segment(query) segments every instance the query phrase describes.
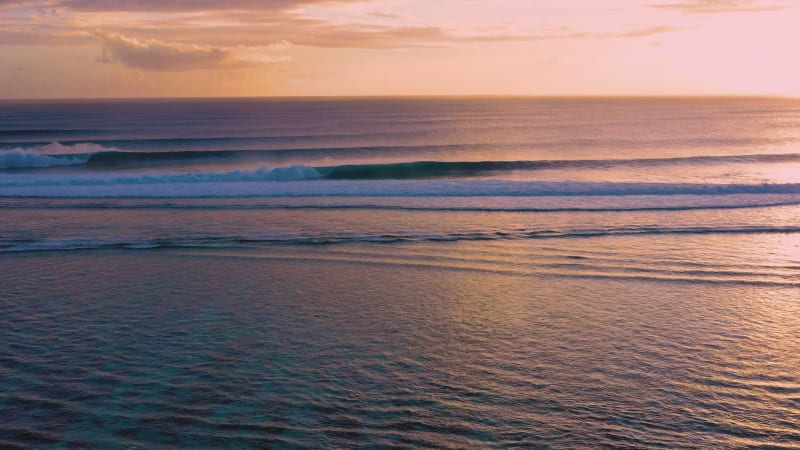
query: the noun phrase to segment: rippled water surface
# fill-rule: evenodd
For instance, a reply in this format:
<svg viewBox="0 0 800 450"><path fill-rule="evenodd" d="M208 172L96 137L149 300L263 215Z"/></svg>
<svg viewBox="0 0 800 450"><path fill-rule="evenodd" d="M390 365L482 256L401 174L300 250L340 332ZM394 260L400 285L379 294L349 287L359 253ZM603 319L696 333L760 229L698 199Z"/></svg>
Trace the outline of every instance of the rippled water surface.
<svg viewBox="0 0 800 450"><path fill-rule="evenodd" d="M684 447L784 445L787 449L800 444L800 356L797 351L800 316L797 287L687 282L536 274L549 262L577 266L558 271L576 272L605 245L647 245L648 237L622 242L597 242L558 248L503 243L488 247L473 243L338 246L301 252L283 246L265 251L115 250L70 256L46 254L0 259L7 281L2 302L2 392L3 445L137 446L145 448L295 445L321 446L386 445L465 447L509 445ZM685 256L665 245L660 254L674 266ZM781 246L784 237L753 239L752 244ZM736 245L736 239L720 239L719 244Z"/></svg>
<svg viewBox="0 0 800 450"><path fill-rule="evenodd" d="M287 448L418 447L451 448L800 448L800 102L780 99L308 99L300 100L182 100L39 102L0 102L0 448Z"/></svg>

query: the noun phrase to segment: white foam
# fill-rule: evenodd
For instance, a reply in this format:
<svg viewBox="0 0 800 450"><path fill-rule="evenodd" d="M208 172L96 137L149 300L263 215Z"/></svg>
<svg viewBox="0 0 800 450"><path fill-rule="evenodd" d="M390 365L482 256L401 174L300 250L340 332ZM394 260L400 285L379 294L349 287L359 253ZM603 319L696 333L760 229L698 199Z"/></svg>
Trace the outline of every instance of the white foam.
<svg viewBox="0 0 800 450"><path fill-rule="evenodd" d="M89 155L100 152L115 151L119 151L116 147L106 147L99 144L89 142L85 143L77 143L69 145L65 145L56 141L45 145L32 147L25 150L45 155L84 155Z"/></svg>
<svg viewBox="0 0 800 450"><path fill-rule="evenodd" d="M109 151L117 151L117 149L104 147L93 143L82 143L71 145L64 145L58 142L53 142L46 145L31 147L26 149L18 148L10 150L0 151L0 169L42 168L47 167L77 165L85 164L94 153Z"/></svg>
<svg viewBox="0 0 800 450"><path fill-rule="evenodd" d="M0 169L40 168L45 167L62 166L84 164L89 159L89 155L79 155L60 157L44 155L19 149L15 149L10 151L0 151Z"/></svg>
<svg viewBox="0 0 800 450"><path fill-rule="evenodd" d="M0 192L6 188L43 187L59 187L59 189L78 186L103 186L105 191L109 186L121 186L134 185L140 186L153 185L157 186L187 184L197 186L199 191L205 191L202 185L217 185L221 183L245 183L308 180L323 177L320 173L312 167L298 165L287 167L271 168L263 167L253 171L204 172L160 173L131 173L94 175L78 174L61 174L57 175L41 174L0 174Z"/></svg>

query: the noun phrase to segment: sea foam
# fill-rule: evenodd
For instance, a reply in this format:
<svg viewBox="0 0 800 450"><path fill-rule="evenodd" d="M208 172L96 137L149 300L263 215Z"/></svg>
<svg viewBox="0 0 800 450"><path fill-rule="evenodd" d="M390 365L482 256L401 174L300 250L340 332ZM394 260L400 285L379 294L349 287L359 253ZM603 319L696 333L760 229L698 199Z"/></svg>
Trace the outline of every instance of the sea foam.
<svg viewBox="0 0 800 450"><path fill-rule="evenodd" d="M0 197L22 196L39 197L185 197L306 197L329 196L390 197L476 197L498 196L502 197L593 196L668 196L683 195L706 196L710 195L723 196L742 194L762 195L767 194L800 195L800 183L775 184L712 184L666 183L511 181L497 180L327 180L313 167L306 166L274 167L250 171L163 173L128 173L95 175L51 174L0 174Z"/></svg>
<svg viewBox="0 0 800 450"><path fill-rule="evenodd" d="M264 167L251 171L238 170L225 172L212 171L208 172L156 173L131 173L95 175L37 175L24 174L0 175L0 189L7 187L58 186L99 186L124 185L199 184L242 183L305 180L319 178L323 176L312 167L299 165L273 168Z"/></svg>
<svg viewBox="0 0 800 450"><path fill-rule="evenodd" d="M64 145L58 142L53 142L49 144L27 148L18 148L0 151L0 169L11 169L40 168L86 164L93 154L104 152L112 152L117 150L92 143L82 143L71 145Z"/></svg>
<svg viewBox="0 0 800 450"><path fill-rule="evenodd" d="M0 169L42 168L44 167L63 166L84 164L89 159L89 155L77 155L61 157L45 155L20 149L15 149L8 151L0 151Z"/></svg>

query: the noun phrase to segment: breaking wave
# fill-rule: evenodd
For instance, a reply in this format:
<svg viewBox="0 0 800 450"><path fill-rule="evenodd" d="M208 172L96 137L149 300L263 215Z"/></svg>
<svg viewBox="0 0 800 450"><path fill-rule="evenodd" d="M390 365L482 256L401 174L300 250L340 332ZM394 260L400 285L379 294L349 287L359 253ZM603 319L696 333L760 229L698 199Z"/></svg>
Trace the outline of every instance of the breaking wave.
<svg viewBox="0 0 800 450"><path fill-rule="evenodd" d="M33 197L278 197L354 196L363 197L531 197L566 196L661 196L692 195L696 196L748 194L753 195L778 194L792 196L791 201L800 194L800 183L772 184L713 184L667 183L510 181L502 180L382 180L378 181L322 179L324 175L314 168L306 166L292 166L249 171L130 174L90 176L22 174L0 178L0 197L26 196Z"/></svg>
<svg viewBox="0 0 800 450"><path fill-rule="evenodd" d="M333 179L403 179L457 176L474 176L489 172L510 171L526 171L569 168L578 169L598 169L616 167L639 167L673 165L728 164L747 163L776 163L800 161L800 154L784 154L732 155L662 158L618 159L593 160L589 159L565 160L466 161L422 161L380 164L362 164L314 167L326 177ZM191 151L153 152L136 152L104 151L91 154L86 161L87 166L98 168L120 168L163 163L173 163L209 160L261 160L276 156L286 156L285 151L271 150L247 150ZM342 149L326 149L324 153L328 156ZM380 153L383 148L374 148L375 153Z"/></svg>
<svg viewBox="0 0 800 450"><path fill-rule="evenodd" d="M545 170L550 169L596 169L618 167L635 167L643 172L663 165L763 164L800 163L800 153L779 154L704 156L664 158L582 160L456 161L419 161L413 162L319 166L303 165L222 171L186 170L164 171L165 167L144 171L103 170L144 165L155 166L172 162L225 159L240 159L261 164L272 151L218 151L126 152L92 143L66 145L54 142L43 146L0 151L0 181L0 197L84 197L88 198L139 197L334 197L470 197L621 196L677 196L784 195L777 203L796 204L800 195L800 183L734 183L730 184L555 181L518 181L473 178L488 172ZM34 170L20 171L16 169L43 169L60 166L86 166L88 170L72 169L65 171ZM727 202L716 202L708 206L732 206ZM751 203L756 206L765 203L759 200Z"/></svg>
<svg viewBox="0 0 800 450"><path fill-rule="evenodd" d="M75 165L85 164L88 160L88 156L82 155L76 155L63 157L47 155L16 149L9 151L4 151L0 152L0 169L42 168L47 167Z"/></svg>
<svg viewBox="0 0 800 450"><path fill-rule="evenodd" d="M112 149L91 143L87 143L71 145L63 145L57 142L25 149L17 148L10 150L0 151L0 169L15 169L38 168L77 165L83 165L88 163L93 155L103 152L115 152Z"/></svg>
<svg viewBox="0 0 800 450"><path fill-rule="evenodd" d="M507 161L459 161L455 162L439 161L423 161L388 164L343 165L316 168L329 179L406 179L474 176L489 172L508 171L528 171L554 169L602 169L616 167L654 167L668 165L738 164L745 163L776 163L800 161L800 154L766 154L762 155L738 155L661 158L589 160L529 160Z"/></svg>
<svg viewBox="0 0 800 450"><path fill-rule="evenodd" d="M483 161L420 161L396 163L360 164L313 167L323 176L332 179L419 179L445 177L464 177L475 176L490 172L515 171L529 171L553 169L600 169L616 167L654 167L680 165L703 165L757 163L775 164L790 162L800 162L800 154L796 153L781 154L715 155L664 158L543 160ZM264 161L276 156L285 157L288 150L230 150L200 151L196 150L149 152L123 151L93 143L77 143L69 146L55 142L42 146L0 151L0 169L41 168L69 165L85 165L94 169L118 169L133 167L220 160ZM313 149L328 156L344 150L352 152L353 148L341 149ZM362 150L372 150L373 156L383 153L387 148L376 147ZM293 150L301 153L306 150Z"/></svg>
<svg viewBox="0 0 800 450"><path fill-rule="evenodd" d="M205 172L159 173L92 176L82 175L40 176L36 175L17 176L7 181L0 179L0 188L6 187L45 186L92 186L181 184L242 183L272 181L290 181L314 179L322 177L314 168L306 166L291 166L287 167L271 168L264 167L251 171Z"/></svg>

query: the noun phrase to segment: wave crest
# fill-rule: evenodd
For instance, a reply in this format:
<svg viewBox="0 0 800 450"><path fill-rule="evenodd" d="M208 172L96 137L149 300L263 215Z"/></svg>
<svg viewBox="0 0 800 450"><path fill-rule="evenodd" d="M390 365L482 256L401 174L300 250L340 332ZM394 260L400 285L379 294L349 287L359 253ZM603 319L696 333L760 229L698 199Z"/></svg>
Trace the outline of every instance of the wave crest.
<svg viewBox="0 0 800 450"><path fill-rule="evenodd" d="M263 167L253 171L246 171L238 170L226 172L199 172L148 174L130 174L114 176L39 176L20 178L8 183L0 183L0 187L49 186L90 186L188 184L229 183L274 181L293 181L314 179L323 177L318 171L308 166L297 165L284 167L272 168Z"/></svg>
<svg viewBox="0 0 800 450"><path fill-rule="evenodd" d="M59 166L78 165L86 163L88 156L77 156L63 157L44 155L19 149L8 151L0 151L0 169L10 169L39 168Z"/></svg>
<svg viewBox="0 0 800 450"><path fill-rule="evenodd" d="M711 155L655 158L609 159L571 159L456 161L418 161L391 163L369 163L314 167L324 178L344 180L421 179L452 177L472 177L491 172L553 170L551 169L592 170L620 167L649 168L668 166L695 166L741 164L776 164L800 162L800 153L778 153L772 154ZM287 152L305 152L309 149L281 150L192 150L170 151L124 151L94 143L76 143L67 145L56 142L40 146L0 151L0 169L37 168L65 165L85 164L93 169L121 169L166 164L192 164L213 162L222 159L229 161L268 161L275 157L285 157ZM324 154L331 157L349 150L371 150L375 157L387 149L381 147L325 149Z"/></svg>
<svg viewBox="0 0 800 450"><path fill-rule="evenodd" d="M16 148L10 150L0 151L0 169L18 169L78 165L86 164L94 154L102 152L113 152L118 150L91 143L83 143L71 145L64 145L58 142L53 142L46 145L31 147L26 149Z"/></svg>

